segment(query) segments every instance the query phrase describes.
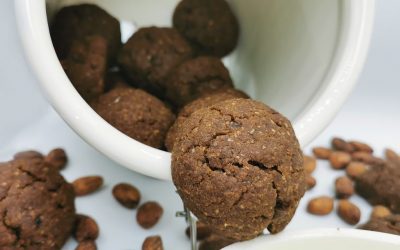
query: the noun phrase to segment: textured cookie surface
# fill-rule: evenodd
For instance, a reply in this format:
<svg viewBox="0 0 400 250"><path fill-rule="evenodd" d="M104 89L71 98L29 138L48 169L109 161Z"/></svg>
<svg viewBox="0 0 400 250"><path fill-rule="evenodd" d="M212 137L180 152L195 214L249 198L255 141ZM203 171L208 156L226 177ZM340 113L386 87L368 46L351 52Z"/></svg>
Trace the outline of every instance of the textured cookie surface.
<svg viewBox="0 0 400 250"><path fill-rule="evenodd" d="M58 173L57 169L49 165L42 159L34 158L30 159L13 160L5 163L0 163L0 249L15 249L19 250L26 249L61 249L66 240L70 236L75 220L75 216L74 195L72 186Z"/></svg>
<svg viewBox="0 0 400 250"><path fill-rule="evenodd" d="M259 102L246 99L231 99L196 111L188 117L176 141L172 151L172 177L179 194L188 208L202 221L210 225L221 235L236 240L244 240L254 238L266 228L272 233L280 232L290 221L305 190L303 163L302 155L299 145L289 121L277 112Z"/></svg>

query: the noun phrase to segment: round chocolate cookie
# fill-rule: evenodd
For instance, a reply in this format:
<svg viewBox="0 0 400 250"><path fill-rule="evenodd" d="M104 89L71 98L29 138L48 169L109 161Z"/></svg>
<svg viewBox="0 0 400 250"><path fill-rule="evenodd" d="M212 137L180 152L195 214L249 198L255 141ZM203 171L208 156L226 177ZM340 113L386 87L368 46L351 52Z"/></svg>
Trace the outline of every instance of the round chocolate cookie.
<svg viewBox="0 0 400 250"><path fill-rule="evenodd" d="M142 28L135 32L123 47L119 54L118 61L122 69L128 77L132 79L135 83L142 84L142 83L154 85L161 88L165 87L165 81L169 73L177 66L192 56L192 49L183 37L179 33L178 31L172 28L167 28L149 27L147 28Z"/></svg>
<svg viewBox="0 0 400 250"><path fill-rule="evenodd" d="M79 5L73 5L62 8L55 16L50 28L53 44L59 59L64 59L68 54L71 46L73 42L87 36L98 35L104 37L108 45L108 58L114 58L121 46L121 37L119 21L104 10L96 5L90 4L81 4Z"/></svg>
<svg viewBox="0 0 400 250"><path fill-rule="evenodd" d="M126 135L143 143L156 148L161 148L163 145L165 136L169 128L174 121L175 117L173 114L160 100L144 91L139 89L126 87L122 88L116 88L101 96L94 102L92 104L93 109L105 120Z"/></svg>
<svg viewBox="0 0 400 250"><path fill-rule="evenodd" d="M238 22L231 9L225 0L182 0L176 8L173 17L173 24L175 28L179 30L184 37L186 37L198 54L222 57L230 53L235 47L237 43L239 35L239 27Z"/></svg>
<svg viewBox="0 0 400 250"><path fill-rule="evenodd" d="M193 100L194 100L204 95L212 93L222 88L232 88L233 84L229 72L219 58L211 57L197 57L183 63L172 72L167 82L166 97L177 106L181 107Z"/></svg>
<svg viewBox="0 0 400 250"><path fill-rule="evenodd" d="M225 237L235 240L246 240L258 236L266 227L272 233L278 233L289 223L305 190L304 174L302 153L290 122L280 114L262 103L248 99L231 99L196 111L187 118L176 140L172 153L172 177L177 190L185 205L189 209L202 221L212 227L216 232Z"/></svg>
<svg viewBox="0 0 400 250"><path fill-rule="evenodd" d="M178 116L174 123L168 131L165 141L165 145L167 150L171 152L176 138L187 118L195 111L199 109L208 107L213 105L219 102L231 99L238 98L249 98L249 96L243 92L239 90L231 88L227 88L229 89L224 89L216 93L208 95L204 97L199 98L191 102L182 108L178 115Z"/></svg>
<svg viewBox="0 0 400 250"><path fill-rule="evenodd" d="M64 180L57 170L42 159L38 158L31 158L29 159L20 159L0 164L0 249L13 249L17 250L30 249L34 250L45 249L61 249L65 242L71 234L75 221L74 191L71 185Z"/></svg>

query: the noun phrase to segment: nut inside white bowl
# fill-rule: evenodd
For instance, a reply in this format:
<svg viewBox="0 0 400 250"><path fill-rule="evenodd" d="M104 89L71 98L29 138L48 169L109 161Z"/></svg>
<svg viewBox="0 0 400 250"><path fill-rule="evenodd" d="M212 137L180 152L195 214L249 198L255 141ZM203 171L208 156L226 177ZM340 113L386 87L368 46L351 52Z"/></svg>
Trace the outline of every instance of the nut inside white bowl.
<svg viewBox="0 0 400 250"><path fill-rule="evenodd" d="M300 1L282 0L261 1L257 0L229 0L237 16L241 27L241 35L239 44L235 51L224 60L229 69L237 87L247 92L254 98L262 101L281 112L292 121L297 135L302 146L306 145L328 125L354 86L365 59L372 27L374 2L354 0L304 0ZM86 104L73 87L60 66L53 48L49 34L47 14L51 16L58 9L65 5L87 2L96 3L121 20L132 21L139 27L153 25L170 26L172 13L177 2L176 0L151 1L143 0L93 0L89 1L71 0L16 0L16 13L20 34L28 60L50 102L65 121L84 139L95 148L120 164L140 173L160 179L170 179L170 154L145 145L126 136L107 123Z"/></svg>

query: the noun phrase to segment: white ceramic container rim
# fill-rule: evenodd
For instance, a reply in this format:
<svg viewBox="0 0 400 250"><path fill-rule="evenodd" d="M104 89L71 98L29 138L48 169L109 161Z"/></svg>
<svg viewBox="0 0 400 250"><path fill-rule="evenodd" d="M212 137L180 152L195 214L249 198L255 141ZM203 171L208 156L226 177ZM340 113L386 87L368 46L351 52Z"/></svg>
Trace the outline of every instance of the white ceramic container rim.
<svg viewBox="0 0 400 250"><path fill-rule="evenodd" d="M224 250L258 249L265 246L267 250L270 245L278 243L279 246L286 246L287 243L288 249L294 249L292 245L290 245L291 241L301 240L306 239L318 239L337 238L338 240L345 239L349 239L361 241L365 240L370 241L380 242L388 244L397 245L400 247L400 236L384 233L355 229L331 228L324 228L320 229L304 230L298 231L297 230L291 231L286 231L276 235L261 236L255 239L248 241L237 243L224 248ZM316 249L315 247L312 249Z"/></svg>
<svg viewBox="0 0 400 250"><path fill-rule="evenodd" d="M73 87L63 70L57 58L51 42L46 14L45 0L15 0L15 10L20 35L26 56L43 90L51 104L61 116L82 138L101 152L120 164L143 174L156 178L170 180L171 176L170 169L170 153L150 147L128 137L110 125L94 112ZM302 146L306 145L322 131L333 118L353 88L364 63L368 49L373 24L374 8L374 0L344 0L343 5L343 20L347 21L343 26L334 59L321 85L324 86L309 103L304 110L293 122L296 133Z"/></svg>

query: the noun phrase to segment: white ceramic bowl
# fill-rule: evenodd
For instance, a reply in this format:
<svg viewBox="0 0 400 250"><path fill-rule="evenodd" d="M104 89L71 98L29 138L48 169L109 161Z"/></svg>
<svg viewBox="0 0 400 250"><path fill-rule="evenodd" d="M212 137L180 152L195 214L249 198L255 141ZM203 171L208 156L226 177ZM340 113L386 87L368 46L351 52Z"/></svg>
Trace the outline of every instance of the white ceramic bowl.
<svg viewBox="0 0 400 250"><path fill-rule="evenodd" d="M256 238L256 239L231 245L223 249L225 250L300 250L381 250L396 250L400 249L400 237L395 235L355 229L341 229L319 229L304 231L283 232L277 235L269 235Z"/></svg>
<svg viewBox="0 0 400 250"><path fill-rule="evenodd" d="M292 121L301 145L304 146L319 134L331 121L353 88L364 62L368 48L373 21L374 0L270 0L266 1L252 0L231 0L230 2L239 19L241 30L240 42L235 52L224 60L229 69L237 87L247 91L253 98L261 100L280 111ZM42 87L50 102L63 119L86 141L101 152L122 165L146 175L162 179L170 179L170 154L143 144L126 136L99 117L83 100L71 84L58 61L50 39L46 9L46 4L49 16L65 4L73 4L83 2L95 2L122 20L133 20L138 26L159 25L170 25L171 16L177 0L150 1L146 0L100 0L94 1L66 0L15 0L16 15L20 34L27 58Z"/></svg>

